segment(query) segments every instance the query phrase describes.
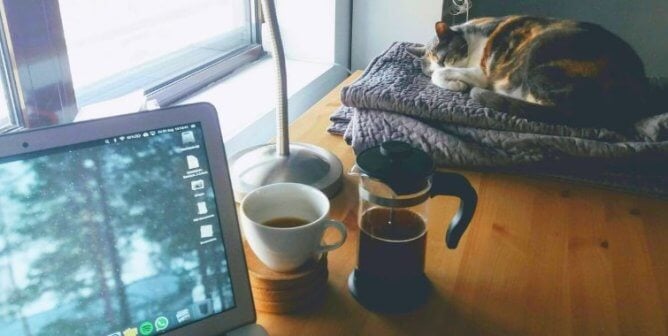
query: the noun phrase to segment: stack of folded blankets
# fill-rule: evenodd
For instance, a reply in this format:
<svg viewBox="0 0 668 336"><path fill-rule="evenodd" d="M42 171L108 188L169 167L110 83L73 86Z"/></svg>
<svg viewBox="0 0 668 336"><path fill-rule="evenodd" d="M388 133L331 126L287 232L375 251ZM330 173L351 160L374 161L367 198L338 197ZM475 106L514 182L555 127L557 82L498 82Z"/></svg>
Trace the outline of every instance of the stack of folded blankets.
<svg viewBox="0 0 668 336"><path fill-rule="evenodd" d="M466 93L447 91L430 83L430 79L421 72L420 61L407 52L408 43L394 43L390 48L374 59L359 79L342 90L341 99L343 105L331 117L330 133L343 135L345 140L357 153L388 140L401 140L430 153L439 167L456 168L548 176L589 183L621 190L664 197L668 195L668 90L657 81L652 87L655 103L665 99L663 112L635 123L633 134L621 134L607 129L579 128L530 121L480 106Z"/></svg>

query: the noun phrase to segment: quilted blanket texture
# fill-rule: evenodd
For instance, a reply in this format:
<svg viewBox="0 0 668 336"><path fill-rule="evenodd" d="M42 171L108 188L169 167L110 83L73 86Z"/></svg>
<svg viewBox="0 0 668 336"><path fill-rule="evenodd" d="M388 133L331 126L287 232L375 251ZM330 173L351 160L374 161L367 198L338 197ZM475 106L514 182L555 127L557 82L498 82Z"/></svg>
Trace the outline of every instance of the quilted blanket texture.
<svg viewBox="0 0 668 336"><path fill-rule="evenodd" d="M668 196L668 107L666 86L658 82L652 86L654 101L653 106L663 106L653 116L638 121L628 135L601 128L576 128L563 125L553 125L531 121L480 106L466 93L448 91L431 84L430 79L421 72L419 61L405 50L409 44L397 42L371 62L360 78L342 90L341 99L343 106L332 115L329 132L342 135L356 153L389 140L405 141L431 154L439 167L457 168L548 176L589 183L616 189L664 197Z"/></svg>

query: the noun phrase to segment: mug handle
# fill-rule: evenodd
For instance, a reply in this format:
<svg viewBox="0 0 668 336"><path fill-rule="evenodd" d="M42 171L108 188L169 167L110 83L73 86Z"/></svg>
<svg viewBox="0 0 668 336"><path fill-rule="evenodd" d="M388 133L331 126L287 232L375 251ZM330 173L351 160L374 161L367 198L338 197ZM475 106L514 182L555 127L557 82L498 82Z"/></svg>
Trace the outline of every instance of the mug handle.
<svg viewBox="0 0 668 336"><path fill-rule="evenodd" d="M431 198L437 195L445 195L454 196L460 198L460 204L457 212L452 219L445 236L445 243L449 249L455 249L468 226L474 214L477 204L477 194L475 190L464 176L460 174L448 172L436 172L432 178Z"/></svg>
<svg viewBox="0 0 668 336"><path fill-rule="evenodd" d="M338 221L327 219L324 224L324 228L322 232L321 241L323 237L324 237L325 233L329 227L335 228L340 233L341 237L340 241L335 243L331 244L322 245L322 241L319 247L318 253L322 253L330 251L338 248L343 245L346 240L347 236L347 230L344 224Z"/></svg>

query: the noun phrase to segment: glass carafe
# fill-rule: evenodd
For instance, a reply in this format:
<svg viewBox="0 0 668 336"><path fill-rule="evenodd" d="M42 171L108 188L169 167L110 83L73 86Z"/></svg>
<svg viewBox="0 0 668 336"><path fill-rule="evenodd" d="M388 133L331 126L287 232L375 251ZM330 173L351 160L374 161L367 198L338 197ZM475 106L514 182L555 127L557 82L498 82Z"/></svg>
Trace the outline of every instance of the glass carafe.
<svg viewBox="0 0 668 336"><path fill-rule="evenodd" d="M430 291L430 284L424 272L428 225L428 204L431 197L438 195L449 195L461 198L459 210L452 220L446 234L446 245L451 249L455 248L473 216L477 201L476 192L464 176L454 173L434 172L434 162L426 153L403 142L390 141L360 153L350 174L359 175L359 202L358 223L360 231L357 266L349 278L349 288L356 299L368 309L383 312L400 312L412 310L425 302Z"/></svg>

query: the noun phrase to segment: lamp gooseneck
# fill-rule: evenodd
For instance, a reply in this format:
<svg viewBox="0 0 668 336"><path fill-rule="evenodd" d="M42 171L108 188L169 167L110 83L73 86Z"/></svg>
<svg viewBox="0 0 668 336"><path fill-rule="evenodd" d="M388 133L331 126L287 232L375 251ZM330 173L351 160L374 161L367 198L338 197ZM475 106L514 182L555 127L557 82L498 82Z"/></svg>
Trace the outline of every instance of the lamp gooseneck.
<svg viewBox="0 0 668 336"><path fill-rule="evenodd" d="M284 50L277 19L275 4L273 0L262 0L261 2L263 13L269 29L270 39L275 71L276 89L276 128L277 132L276 151L279 156L288 156L290 151L289 146L288 112L287 91L287 81L286 66Z"/></svg>

